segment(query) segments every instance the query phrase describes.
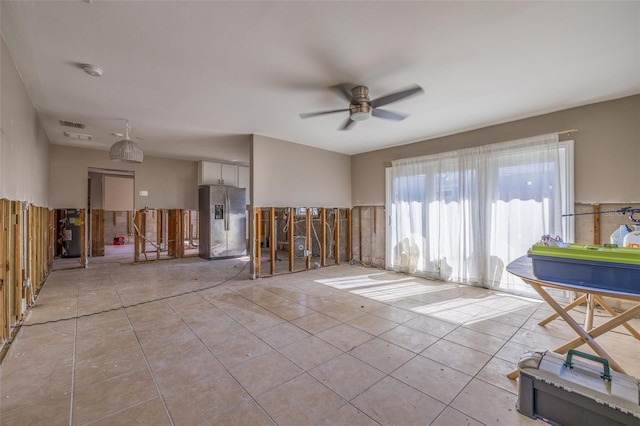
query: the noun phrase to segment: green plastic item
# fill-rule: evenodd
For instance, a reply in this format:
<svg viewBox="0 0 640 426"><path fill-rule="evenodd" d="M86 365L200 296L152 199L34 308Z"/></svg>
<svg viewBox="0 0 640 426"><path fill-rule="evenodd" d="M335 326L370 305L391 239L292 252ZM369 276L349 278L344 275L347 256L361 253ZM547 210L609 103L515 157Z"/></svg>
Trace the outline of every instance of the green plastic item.
<svg viewBox="0 0 640 426"><path fill-rule="evenodd" d="M566 248L545 245L537 243L528 250L528 255L541 256L571 259L590 262L604 262L634 265L640 265L640 249L634 248L617 247L608 245L604 246L579 244L570 244L570 247Z"/></svg>
<svg viewBox="0 0 640 426"><path fill-rule="evenodd" d="M609 363L607 359L593 355L573 349L569 349L564 366L568 368L573 368L573 364L572 360L573 356L580 357L601 363L603 366L603 372L600 377L604 380L612 381L610 370Z"/></svg>

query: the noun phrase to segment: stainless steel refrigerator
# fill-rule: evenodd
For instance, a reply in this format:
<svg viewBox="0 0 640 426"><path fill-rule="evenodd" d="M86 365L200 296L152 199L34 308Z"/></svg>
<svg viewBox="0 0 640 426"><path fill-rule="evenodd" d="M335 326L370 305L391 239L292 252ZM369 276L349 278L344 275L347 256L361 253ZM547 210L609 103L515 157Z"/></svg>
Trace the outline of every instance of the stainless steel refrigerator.
<svg viewBox="0 0 640 426"><path fill-rule="evenodd" d="M204 185L199 187L199 229L200 236L199 245L199 257L206 259L226 258L244 256L247 252L246 223L246 205L245 188L241 188L219 185Z"/></svg>

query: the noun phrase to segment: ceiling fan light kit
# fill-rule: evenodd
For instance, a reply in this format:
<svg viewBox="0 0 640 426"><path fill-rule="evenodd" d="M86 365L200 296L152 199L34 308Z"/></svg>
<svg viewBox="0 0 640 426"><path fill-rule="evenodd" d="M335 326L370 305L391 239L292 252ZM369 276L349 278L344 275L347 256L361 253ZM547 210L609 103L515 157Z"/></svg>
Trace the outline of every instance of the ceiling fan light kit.
<svg viewBox="0 0 640 426"><path fill-rule="evenodd" d="M306 118L340 112L349 112L349 116L338 130L348 130L356 121L363 121L369 119L372 115L376 117L390 120L399 121L404 120L408 115L380 109L378 107L402 100L409 97L423 92L423 90L419 85L414 85L408 88L382 97L372 101L369 97L369 89L365 86L358 85L348 90L347 83L332 87L340 89L340 91L349 102L349 107L346 109L342 109L300 114L300 118Z"/></svg>
<svg viewBox="0 0 640 426"><path fill-rule="evenodd" d="M366 120L371 117L372 109L368 103L364 104L350 105L349 112L350 110L350 119L354 121L362 121Z"/></svg>
<svg viewBox="0 0 640 426"><path fill-rule="evenodd" d="M143 163L143 152L134 142L130 140L129 135L130 126L128 120L126 126L125 138L113 144L110 149L110 160L129 163Z"/></svg>

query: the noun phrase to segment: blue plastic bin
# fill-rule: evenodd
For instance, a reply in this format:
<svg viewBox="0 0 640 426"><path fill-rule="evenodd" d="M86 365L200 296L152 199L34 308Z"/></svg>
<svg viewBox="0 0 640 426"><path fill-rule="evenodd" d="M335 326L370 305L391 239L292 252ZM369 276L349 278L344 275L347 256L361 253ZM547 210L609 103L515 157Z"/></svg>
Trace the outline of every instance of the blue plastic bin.
<svg viewBox="0 0 640 426"><path fill-rule="evenodd" d="M636 294L640 294L640 249L616 248L571 244L570 248L562 248L539 245L534 245L528 252L528 256L532 259L533 273L540 280Z"/></svg>

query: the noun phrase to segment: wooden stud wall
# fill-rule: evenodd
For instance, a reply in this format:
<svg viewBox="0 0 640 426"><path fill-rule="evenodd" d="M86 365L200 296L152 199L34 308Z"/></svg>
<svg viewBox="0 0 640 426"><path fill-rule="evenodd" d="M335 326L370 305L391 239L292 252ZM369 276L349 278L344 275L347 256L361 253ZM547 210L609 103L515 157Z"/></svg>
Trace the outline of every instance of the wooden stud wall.
<svg viewBox="0 0 640 426"><path fill-rule="evenodd" d="M593 207L593 233L594 237L593 244L598 245L600 245L600 205L598 204L594 204Z"/></svg>
<svg viewBox="0 0 640 426"><path fill-rule="evenodd" d="M305 221L306 227L305 250L307 250L307 253L311 253L312 249L312 241L311 234L312 230L311 209L306 207L306 223ZM305 254L305 263L306 269L311 269L311 254Z"/></svg>
<svg viewBox="0 0 640 426"><path fill-rule="evenodd" d="M86 240L87 242L86 217L86 209L80 209L80 242L81 240L80 249L80 268L87 268L87 247Z"/></svg>
<svg viewBox="0 0 640 426"><path fill-rule="evenodd" d="M293 273L295 265L294 247L295 225L295 208L289 208L288 222L289 220L288 230L289 264L289 271Z"/></svg>
<svg viewBox="0 0 640 426"><path fill-rule="evenodd" d="M55 225L54 212L46 208L27 205L22 202L3 199L0 202L0 348L11 336L11 327L23 320L25 312L24 308L34 305L38 293L51 270L53 264L55 231Z"/></svg>
<svg viewBox="0 0 640 426"><path fill-rule="evenodd" d="M300 226L296 227L296 208L292 207L285 208L263 207L258 207L253 210L255 227L253 260L255 278L283 273L294 272L296 265L294 241L296 236L305 236L305 250L303 270L311 269L313 256L319 256L317 264L321 266L328 266L330 262L328 253L332 248L335 264L340 264L345 258L349 261L353 252L351 246L351 209L329 208L318 208L318 217L314 220L312 216L313 208L306 208L304 219L300 216ZM276 213L281 221L286 214L286 233L280 235L280 239L284 235L286 239L288 248L288 269L277 271L276 266L278 248L276 242L279 230L276 226ZM262 243L268 239L270 243L269 248L269 271L262 275ZM308 254L314 251L315 234L319 244L319 254ZM330 236L326 228L332 228L332 235Z"/></svg>
<svg viewBox="0 0 640 426"><path fill-rule="evenodd" d="M156 260L160 260L161 248L164 241L164 229L163 224L164 210L158 210L156 217L156 241L157 245L156 250Z"/></svg>
<svg viewBox="0 0 640 426"><path fill-rule="evenodd" d="M363 244L362 243L362 208L359 208L358 211L358 231L359 229L358 236L359 241L358 245L359 261L362 263L363 258L362 253Z"/></svg>
<svg viewBox="0 0 640 426"><path fill-rule="evenodd" d="M35 293L31 284L31 282L35 275L33 265L35 259L37 248L34 247L37 243L33 237L32 233L27 233L26 248L25 270L23 272L23 283L27 284L23 289L23 297L25 298L27 306L33 305L35 298ZM34 207L30 205L31 206L27 206L26 215L26 219L27 229L34 229L36 226L36 211Z"/></svg>
<svg viewBox="0 0 640 426"><path fill-rule="evenodd" d="M49 239L48 237L47 260L47 265L46 270L50 272L53 267L53 262L55 253L56 241L56 219L55 211L49 210L49 219L48 224L49 228L48 231Z"/></svg>
<svg viewBox="0 0 640 426"><path fill-rule="evenodd" d="M321 260L320 262L321 266L326 266L327 254L327 234L326 230L327 220L326 216L327 216L326 208L321 208L320 212L321 228L321 245L320 249L321 251L320 256Z"/></svg>
<svg viewBox="0 0 640 426"><path fill-rule="evenodd" d="M340 248L341 226L340 228L341 209L336 209L334 217L334 256L335 264L340 264Z"/></svg>
<svg viewBox="0 0 640 426"><path fill-rule="evenodd" d="M353 256L352 235L352 210L346 208L346 218L347 230L346 235L347 239L346 248L346 257L348 261L352 260Z"/></svg>
<svg viewBox="0 0 640 426"><path fill-rule="evenodd" d="M10 234L9 225L11 221L10 204L8 200L2 199L0 202L0 289L0 342L6 341L9 337L10 328L9 297L8 284L9 268L10 264L9 247Z"/></svg>
<svg viewBox="0 0 640 426"><path fill-rule="evenodd" d="M23 320L22 301L24 297L22 285L24 277L25 271L22 266L23 264L23 246L24 242L22 236L23 219L22 210L22 202L16 201L14 204L14 210L16 217L14 228L14 233L15 237L14 244L14 257L16 269L16 273L14 275L14 294L16 295L14 298L14 309L16 320Z"/></svg>
<svg viewBox="0 0 640 426"><path fill-rule="evenodd" d="M262 224L262 208L255 208L255 241L254 266L255 276L260 278L261 274L261 246Z"/></svg>
<svg viewBox="0 0 640 426"><path fill-rule="evenodd" d="M140 246L141 240L140 234L142 226L142 218L144 213L143 209L138 211L136 211L134 221L134 262L140 262Z"/></svg>
<svg viewBox="0 0 640 426"><path fill-rule="evenodd" d="M105 256L105 211L102 209L91 209L91 256L94 257ZM114 212L113 217L114 227L116 223L116 212Z"/></svg>
<svg viewBox="0 0 640 426"><path fill-rule="evenodd" d="M189 243L189 248L191 248L191 239L193 238L191 235L191 210L183 211L185 210L176 210L180 216L180 217L184 218L186 214L186 216L188 225L185 225L184 220L180 220L178 223L178 227L173 234L169 233L169 240L173 239L176 243L177 249L178 249L175 257L184 257L184 241L188 233ZM189 230L187 233L187 229Z"/></svg>
<svg viewBox="0 0 640 426"><path fill-rule="evenodd" d="M270 259L270 274L273 275L275 274L276 250L275 243L276 239L275 220L275 208L271 207L269 210L269 237Z"/></svg>
<svg viewBox="0 0 640 426"><path fill-rule="evenodd" d="M167 253L169 257L176 258L184 257L185 222L186 220L190 220L190 211L186 211L179 209L168 210L167 229Z"/></svg>

